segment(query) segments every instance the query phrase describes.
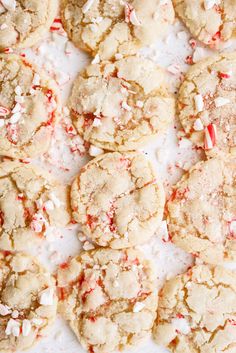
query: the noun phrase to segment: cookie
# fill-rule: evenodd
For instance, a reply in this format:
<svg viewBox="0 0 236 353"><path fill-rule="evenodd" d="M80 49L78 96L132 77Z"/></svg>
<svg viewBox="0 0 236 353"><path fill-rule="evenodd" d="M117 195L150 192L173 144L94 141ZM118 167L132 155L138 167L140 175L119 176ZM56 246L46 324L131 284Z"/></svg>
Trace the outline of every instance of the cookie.
<svg viewBox="0 0 236 353"><path fill-rule="evenodd" d="M125 250L99 249L94 251L84 252L79 256L72 259L70 263L66 263L62 264L58 272L59 302L59 311L69 323L70 326L85 349L91 353L109 353L117 350L122 351L137 345L141 341L150 334L156 316L157 296L154 282L155 278L152 266L139 251L131 249Z"/></svg>
<svg viewBox="0 0 236 353"><path fill-rule="evenodd" d="M33 243L47 236L51 226L62 227L67 225L70 221L70 211L68 203L68 189L57 182L47 173L32 165L15 162L5 162L0 164L0 249L9 250L14 250L30 249Z"/></svg>
<svg viewBox="0 0 236 353"><path fill-rule="evenodd" d="M102 2L98 0L63 0L62 5L61 14L64 27L73 43L78 47L94 55L98 54L101 59L108 59L113 58L117 54L126 55L135 54L141 45L149 45L154 42L158 37L162 37L167 31L169 24L173 23L174 19L174 12L171 0L164 1L158 0L131 0L127 1L113 0L106 0Z"/></svg>
<svg viewBox="0 0 236 353"><path fill-rule="evenodd" d="M229 153L236 154L236 59L236 53L230 53L228 54L222 54L203 60L192 67L187 74L179 92L178 105L180 121L188 137L195 143L197 147L203 148L208 156L216 156L220 154Z"/></svg>
<svg viewBox="0 0 236 353"><path fill-rule="evenodd" d="M34 0L23 1L15 0L2 0L0 6L0 50L3 50L7 48L26 48L32 46L42 39L44 35L49 29L58 11L58 0L46 0L42 1Z"/></svg>
<svg viewBox="0 0 236 353"><path fill-rule="evenodd" d="M214 159L197 163L188 173L186 173L174 189L174 191L167 205L168 221L168 225L170 236L174 243L186 251L202 258L205 262L217 264L226 261L236 261L236 159Z"/></svg>
<svg viewBox="0 0 236 353"><path fill-rule="evenodd" d="M177 14L189 30L192 35L204 44L216 49L220 48L224 42L230 39L236 32L236 8L234 0L172 0Z"/></svg>
<svg viewBox="0 0 236 353"><path fill-rule="evenodd" d="M55 280L50 275L34 258L22 253L1 252L0 253L0 351L4 353L8 353L25 350L31 347L39 341L39 339L47 334L56 317L57 307L57 299L55 287Z"/></svg>
<svg viewBox="0 0 236 353"><path fill-rule="evenodd" d="M154 329L154 337L157 343L167 347L172 353L193 353L234 352L236 345L236 281L235 272L223 268L219 266L214 266L200 265L194 267L184 274L178 276L166 282L160 293L156 325Z"/></svg>
<svg viewBox="0 0 236 353"><path fill-rule="evenodd" d="M83 232L96 243L101 246L108 246L115 249L119 249L133 246L147 242L157 229L162 219L165 197L162 185L157 178L149 161L141 153L129 153L123 154L115 152L102 155L92 160L83 168L78 176L73 182L71 190L71 198L72 212L74 220L81 224Z"/></svg>
<svg viewBox="0 0 236 353"><path fill-rule="evenodd" d="M162 132L166 129L174 118L175 112L175 104L174 99L168 94L165 82L166 78L164 70L158 67L150 60L135 56L130 56L112 63L106 61L99 64L89 66L80 74L75 82L69 104L74 125L79 133L85 140L101 148L113 151L123 151L134 150L141 146L146 142L150 142L150 137L156 137L157 133Z"/></svg>
<svg viewBox="0 0 236 353"><path fill-rule="evenodd" d="M1 86L0 91L0 155L3 155L15 158L35 157L42 154L47 151L50 145L51 138L56 120L58 120L60 111L60 100L56 83L45 74L40 72L24 59L19 56L2 54L0 57L0 82Z"/></svg>

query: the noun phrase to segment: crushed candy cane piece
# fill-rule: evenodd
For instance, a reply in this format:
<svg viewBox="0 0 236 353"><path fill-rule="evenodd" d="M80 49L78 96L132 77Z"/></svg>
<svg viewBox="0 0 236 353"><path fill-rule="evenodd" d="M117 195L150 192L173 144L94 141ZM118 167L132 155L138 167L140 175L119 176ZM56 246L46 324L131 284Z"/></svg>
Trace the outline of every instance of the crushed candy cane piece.
<svg viewBox="0 0 236 353"><path fill-rule="evenodd" d="M31 330L31 322L29 320L25 319L23 320L22 329L22 333L24 337L26 337L30 334Z"/></svg>
<svg viewBox="0 0 236 353"><path fill-rule="evenodd" d="M5 124L5 123L4 119L0 119L0 128L4 126Z"/></svg>
<svg viewBox="0 0 236 353"><path fill-rule="evenodd" d="M144 104L142 101L138 100L136 103L136 106L139 108L143 108Z"/></svg>
<svg viewBox="0 0 236 353"><path fill-rule="evenodd" d="M223 78L227 79L231 77L232 75L232 71L228 71L230 72L226 72L222 73L224 72L219 72L218 75L219 78Z"/></svg>
<svg viewBox="0 0 236 353"><path fill-rule="evenodd" d="M40 78L39 74L35 73L33 79L32 84L36 86L39 86L40 84L41 79Z"/></svg>
<svg viewBox="0 0 236 353"><path fill-rule="evenodd" d="M10 319L7 323L7 325L5 331L6 335L13 335L15 337L19 337L20 333L20 323L17 321L13 319Z"/></svg>
<svg viewBox="0 0 236 353"><path fill-rule="evenodd" d="M205 129L204 150L209 150L213 148L216 144L216 125L214 124L209 124Z"/></svg>
<svg viewBox="0 0 236 353"><path fill-rule="evenodd" d="M38 213L36 213L33 217L32 221L30 225L31 229L35 231L37 233L41 233L43 231L43 227L47 225L47 221L46 220L43 216L42 214Z"/></svg>
<svg viewBox="0 0 236 353"><path fill-rule="evenodd" d="M1 117L4 116L8 116L6 115L10 114L10 110L9 109L2 106L0 106L0 115Z"/></svg>
<svg viewBox="0 0 236 353"><path fill-rule="evenodd" d="M195 131L200 131L204 130L204 126L200 118L199 118L195 120L193 127Z"/></svg>
<svg viewBox="0 0 236 353"><path fill-rule="evenodd" d="M95 0L89 0L83 5L82 10L82 12L85 14L89 11L93 4Z"/></svg>
<svg viewBox="0 0 236 353"><path fill-rule="evenodd" d="M93 124L91 124L95 127L101 126L102 125L101 120L102 119L96 118L93 120Z"/></svg>
<svg viewBox="0 0 236 353"><path fill-rule="evenodd" d="M54 290L52 288L48 288L44 290L39 293L39 303L44 306L49 306L53 305L54 301Z"/></svg>
<svg viewBox="0 0 236 353"><path fill-rule="evenodd" d="M216 107L220 107L226 105L230 103L230 99L229 99L222 97L218 97L214 99L215 105Z"/></svg>
<svg viewBox="0 0 236 353"><path fill-rule="evenodd" d="M135 9L132 9L130 13L130 22L135 26L140 26L141 24L141 23L136 14L136 13Z"/></svg>
<svg viewBox="0 0 236 353"><path fill-rule="evenodd" d="M201 94L198 94L194 96L195 106L197 110L197 112L200 112L204 110L204 103L203 98Z"/></svg>
<svg viewBox="0 0 236 353"><path fill-rule="evenodd" d="M61 202L56 196L54 193L50 193L50 197L56 208L59 208L61 206Z"/></svg>
<svg viewBox="0 0 236 353"><path fill-rule="evenodd" d="M131 111L133 109L126 103L128 102L123 101L122 104L122 108L128 111Z"/></svg>
<svg viewBox="0 0 236 353"><path fill-rule="evenodd" d="M14 113L9 120L9 121L11 124L15 124L19 121L21 117L21 113L19 112L15 113Z"/></svg>
<svg viewBox="0 0 236 353"><path fill-rule="evenodd" d="M18 310L13 310L12 315L11 315L13 319L17 319L19 316L19 314Z"/></svg>
<svg viewBox="0 0 236 353"><path fill-rule="evenodd" d="M236 236L236 220L232 220L230 223L230 233L235 236Z"/></svg>
<svg viewBox="0 0 236 353"><path fill-rule="evenodd" d="M54 210L54 205L53 201L49 200L44 203L45 208L47 211Z"/></svg>
<svg viewBox="0 0 236 353"><path fill-rule="evenodd" d="M209 10L211 9L216 5L220 5L221 1L222 0L204 0L204 6L205 10Z"/></svg>
<svg viewBox="0 0 236 353"><path fill-rule="evenodd" d="M43 321L43 319L39 318L34 318L30 321L36 326L38 326L42 325Z"/></svg>
<svg viewBox="0 0 236 353"><path fill-rule="evenodd" d="M191 329L188 322L185 318L180 318L182 317L178 318L172 320L172 324L176 330L184 334L189 334L191 330Z"/></svg>
<svg viewBox="0 0 236 353"><path fill-rule="evenodd" d="M145 303L141 302L137 302L137 304L136 302L133 308L133 312L136 313L140 312L145 306Z"/></svg>
<svg viewBox="0 0 236 353"><path fill-rule="evenodd" d="M10 308L8 306L1 304L0 305L0 315L3 316L9 315L11 312Z"/></svg>

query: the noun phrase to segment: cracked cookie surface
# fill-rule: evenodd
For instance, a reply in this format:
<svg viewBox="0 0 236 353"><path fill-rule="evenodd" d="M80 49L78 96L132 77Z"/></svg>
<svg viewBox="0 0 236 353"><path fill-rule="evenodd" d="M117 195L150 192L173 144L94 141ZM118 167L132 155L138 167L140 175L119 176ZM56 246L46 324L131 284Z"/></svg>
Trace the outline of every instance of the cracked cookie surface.
<svg viewBox="0 0 236 353"><path fill-rule="evenodd" d="M150 162L140 153L127 153L123 154L115 152L102 155L89 162L81 171L78 177L74 180L71 190L71 201L73 218L82 225L82 230L95 242L101 246L108 246L112 248L117 249L134 246L146 242L154 234L162 219L165 199L164 191L162 185L156 176Z"/></svg>
<svg viewBox="0 0 236 353"><path fill-rule="evenodd" d="M194 0L172 0L177 14L189 30L192 35L205 44L213 48L217 48L221 47L223 43L231 38L236 32L236 11L235 0L218 0L214 1Z"/></svg>
<svg viewBox="0 0 236 353"><path fill-rule="evenodd" d="M236 154L236 53L230 53L228 54L222 54L203 60L192 67L187 74L179 92L178 107L180 120L187 135L197 146L203 148L208 156L213 156L225 153L229 153Z"/></svg>
<svg viewBox="0 0 236 353"><path fill-rule="evenodd" d="M187 172L176 186L172 195L167 204L167 219L170 236L174 243L182 248L186 251L201 257L206 263L220 263L224 261L235 261L236 257L236 245L235 241L236 237L236 160L232 158L224 159L211 159L207 161L197 163L188 173Z"/></svg>
<svg viewBox="0 0 236 353"><path fill-rule="evenodd" d="M0 50L7 48L24 48L32 46L40 40L48 30L56 15L58 10L58 0L46 0L42 1L34 0L2 0L0 6Z"/></svg>
<svg viewBox="0 0 236 353"><path fill-rule="evenodd" d="M150 142L150 138L165 130L174 118L175 112L175 104L174 99L167 93L166 84L167 79L164 70L157 66L150 60L135 56L130 56L112 63L107 61L99 64L90 65L78 76L73 88L69 104L74 125L79 133L87 141L101 148L113 151L122 151L133 150L141 146L146 142Z"/></svg>
<svg viewBox="0 0 236 353"><path fill-rule="evenodd" d="M63 186L54 180L51 175L32 165L15 162L4 162L0 164L0 248L6 250L17 250L30 249L33 242L41 241L44 236L51 230L50 226L64 227L70 222L70 211L68 199L69 191L66 186Z"/></svg>
<svg viewBox="0 0 236 353"><path fill-rule="evenodd" d="M94 251L84 252L80 255L69 262L61 265L57 276L59 295L59 311L69 323L81 343L89 352L98 353L106 353L118 350L122 351L136 345L143 339L149 335L156 315L157 299L157 295L155 287L155 278L152 266L150 262L144 258L143 254L133 249L123 250L99 249Z"/></svg>
<svg viewBox="0 0 236 353"><path fill-rule="evenodd" d="M21 351L29 348L40 340L39 339L47 334L50 327L56 318L57 306L57 298L55 288L55 281L45 269L33 258L23 253L14 253L0 251L0 350L4 353L9 353L17 351Z"/></svg>
<svg viewBox="0 0 236 353"><path fill-rule="evenodd" d="M217 353L221 352L234 353L236 345L236 281L235 272L216 266L199 265L194 267L184 274L167 281L159 295L159 301L156 325L154 328L154 337L157 343L167 347L172 353Z"/></svg>
<svg viewBox="0 0 236 353"><path fill-rule="evenodd" d="M19 56L2 54L0 57L0 154L15 158L19 158L34 157L42 154L48 150L52 135L54 126L60 115L60 100L56 83L45 74L37 70L29 63Z"/></svg>
<svg viewBox="0 0 236 353"><path fill-rule="evenodd" d="M172 2L168 0L163 4L158 0L131 0L127 1L113 0L63 0L61 14L64 27L73 43L80 48L89 52L94 55L98 54L101 59L108 59L112 58L117 54L126 55L135 54L141 45L148 45L154 42L158 36L160 37L167 32L168 25L174 21L174 12Z"/></svg>

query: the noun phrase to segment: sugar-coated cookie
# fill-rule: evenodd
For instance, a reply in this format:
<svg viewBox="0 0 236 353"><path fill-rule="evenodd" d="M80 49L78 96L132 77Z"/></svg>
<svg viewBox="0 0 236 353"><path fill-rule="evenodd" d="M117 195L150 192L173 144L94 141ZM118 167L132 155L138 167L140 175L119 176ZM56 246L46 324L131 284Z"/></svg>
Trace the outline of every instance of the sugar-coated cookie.
<svg viewBox="0 0 236 353"><path fill-rule="evenodd" d="M121 351L138 345L144 338L149 336L156 316L157 299L157 295L155 287L155 277L151 263L144 258L143 254L136 250L131 249L125 250L99 249L94 251L84 252L67 263L62 264L59 270L57 279L59 290L59 311L65 318L83 346L90 353L109 353L117 350Z"/></svg>
<svg viewBox="0 0 236 353"><path fill-rule="evenodd" d="M13 253L0 251L0 351L3 353L12 353L18 351L22 351L30 348L40 340L44 336L48 333L50 327L55 320L57 311L57 299L55 287L55 280L40 264L36 259L22 253Z"/></svg>
<svg viewBox="0 0 236 353"><path fill-rule="evenodd" d="M157 229L162 219L165 197L162 185L155 173L150 162L140 153L127 153L123 154L116 152L102 155L92 160L83 168L72 184L71 195L71 201L73 217L82 226L82 230L95 242L101 246L108 246L117 249L133 246L147 242Z"/></svg>
<svg viewBox="0 0 236 353"><path fill-rule="evenodd" d="M113 58L116 54L127 55L136 53L140 46L150 44L167 32L168 25L174 21L174 12L172 2L169 0L164 1L160 0L131 0L125 1L121 0L107 0L103 1L97 0L63 0L61 14L64 27L73 43L80 48L94 55L98 54L101 59L108 59Z"/></svg>
<svg viewBox="0 0 236 353"><path fill-rule="evenodd" d="M32 46L42 39L44 35L50 27L57 14L58 8L58 0L42 0L44 1L36 0L1 0L0 7L0 50L8 48L26 48Z"/></svg>
<svg viewBox="0 0 236 353"><path fill-rule="evenodd" d="M51 175L32 165L15 162L5 162L0 164L0 249L11 250L17 250L30 249L32 243L46 236L50 230L50 226L66 226L70 221L70 210L68 201L69 191L66 187L58 183Z"/></svg>
<svg viewBox="0 0 236 353"><path fill-rule="evenodd" d="M34 157L42 154L47 151L49 147L54 126L60 115L60 100L56 83L45 74L39 71L22 57L15 55L10 55L2 54L0 57L0 155L3 155L15 158L19 158Z"/></svg>
<svg viewBox="0 0 236 353"><path fill-rule="evenodd" d="M205 262L218 264L224 261L236 261L236 158L229 159L212 159L198 163L188 172L187 172L176 186L172 195L167 205L167 217L170 236L174 243L184 249L184 250L202 258Z"/></svg>
<svg viewBox="0 0 236 353"><path fill-rule="evenodd" d="M135 56L130 56L114 62L107 61L88 66L77 78L74 84L69 105L70 105L73 122L80 135L87 141L101 148L113 151L124 151L137 149L146 142L150 142L150 139L166 129L174 118L175 112L175 103L174 99L168 92L166 86L167 79L164 70L157 66L150 60Z"/></svg>
<svg viewBox="0 0 236 353"><path fill-rule="evenodd" d="M178 106L180 120L187 135L197 146L203 148L208 156L213 156L226 153L231 153L236 155L236 53L230 53L228 54L220 54L203 60L196 64L189 70L179 91Z"/></svg>
<svg viewBox="0 0 236 353"><path fill-rule="evenodd" d="M184 274L176 277L166 282L159 296L159 304L157 314L157 320L154 329L154 338L159 345L166 346L173 353L219 353L221 352L234 353L236 345L236 279L235 272L216 266L199 265L194 267Z"/></svg>
<svg viewBox="0 0 236 353"><path fill-rule="evenodd" d="M189 30L191 34L205 44L213 48L217 48L221 47L223 43L231 38L236 32L236 7L235 0L172 0L177 14Z"/></svg>

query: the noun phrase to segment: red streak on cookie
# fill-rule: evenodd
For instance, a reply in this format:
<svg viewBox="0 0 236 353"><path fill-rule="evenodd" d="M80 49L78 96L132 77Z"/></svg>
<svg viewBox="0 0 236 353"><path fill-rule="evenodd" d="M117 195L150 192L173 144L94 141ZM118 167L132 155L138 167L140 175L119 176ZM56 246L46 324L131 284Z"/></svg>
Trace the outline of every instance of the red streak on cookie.
<svg viewBox="0 0 236 353"><path fill-rule="evenodd" d="M3 117L4 117L10 114L10 110L8 108L1 106L0 107L0 116Z"/></svg>
<svg viewBox="0 0 236 353"><path fill-rule="evenodd" d="M230 319L228 320L231 325L236 326L236 320L232 319Z"/></svg>
<svg viewBox="0 0 236 353"><path fill-rule="evenodd" d="M67 262L63 262L65 263L60 264L60 268L63 269L63 270L68 268L69 267L69 263Z"/></svg>
<svg viewBox="0 0 236 353"><path fill-rule="evenodd" d="M216 144L216 125L214 124L209 124L205 129L204 147L205 150L209 150L213 148Z"/></svg>
<svg viewBox="0 0 236 353"><path fill-rule="evenodd" d="M231 75L227 73L219 72L218 75L219 78L226 78L227 79L231 77Z"/></svg>
<svg viewBox="0 0 236 353"><path fill-rule="evenodd" d="M185 317L183 316L185 315L180 314L182 313L178 313L177 312L176 317L180 319Z"/></svg>
<svg viewBox="0 0 236 353"><path fill-rule="evenodd" d="M189 188L188 187L182 190L176 189L172 194L170 197L169 201L178 200L182 200L187 198L186 196L188 195L185 195L189 192Z"/></svg>
<svg viewBox="0 0 236 353"><path fill-rule="evenodd" d="M219 31L217 32L216 32L212 38L213 43L214 42L220 39L221 39L221 32Z"/></svg>
<svg viewBox="0 0 236 353"><path fill-rule="evenodd" d="M87 224L90 228L91 230L94 226L94 223L96 223L98 219L96 219L98 218L92 215L88 214L87 217Z"/></svg>

